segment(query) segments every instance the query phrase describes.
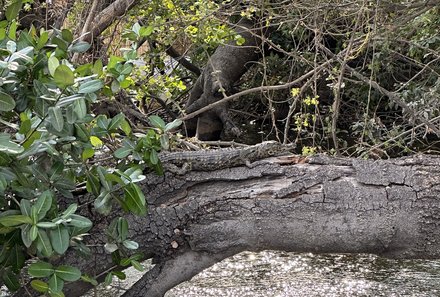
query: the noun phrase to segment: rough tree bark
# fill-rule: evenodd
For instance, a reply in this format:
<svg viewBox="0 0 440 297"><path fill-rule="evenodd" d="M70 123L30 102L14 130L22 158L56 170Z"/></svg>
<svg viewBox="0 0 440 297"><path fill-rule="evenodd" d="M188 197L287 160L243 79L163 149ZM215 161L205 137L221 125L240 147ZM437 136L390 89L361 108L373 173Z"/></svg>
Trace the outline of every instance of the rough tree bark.
<svg viewBox="0 0 440 297"><path fill-rule="evenodd" d="M268 34L270 29L258 27L257 22L246 19L241 19L233 29L245 39L245 43L241 46L237 46L236 42L232 41L225 45L218 47L214 53L208 60L207 64L195 83L190 93L186 108L187 113L193 112L212 103L220 100L226 95L230 95L233 91L233 86L248 69L255 62L261 57L261 46L263 42L264 36ZM222 104L203 114L186 122L187 135L193 136L197 133L198 138L204 140L209 140L218 139L223 129L226 134L238 135L239 131L232 122L229 117L227 104Z"/></svg>
<svg viewBox="0 0 440 297"><path fill-rule="evenodd" d="M190 172L185 175L175 175L168 172L162 177L150 173L141 185L149 200L149 211L146 217L129 216L131 239L140 243L140 251L155 259L156 266L145 274L124 296L161 296L168 290L181 282L189 279L203 269L225 258L242 251L279 250L299 252L332 253L371 253L394 258L440 258L440 250L440 157L420 156L384 161L337 159L316 156L311 158L285 157L268 159L251 168L244 166L206 172ZM88 241L96 254L94 258L84 260L71 251L64 260L91 275L98 275L112 266L110 256L104 252L102 245L106 238L104 227L110 220L95 216L95 226ZM80 296L89 288L86 284L68 284L66 296ZM80 196L79 201L88 201L90 197Z"/></svg>

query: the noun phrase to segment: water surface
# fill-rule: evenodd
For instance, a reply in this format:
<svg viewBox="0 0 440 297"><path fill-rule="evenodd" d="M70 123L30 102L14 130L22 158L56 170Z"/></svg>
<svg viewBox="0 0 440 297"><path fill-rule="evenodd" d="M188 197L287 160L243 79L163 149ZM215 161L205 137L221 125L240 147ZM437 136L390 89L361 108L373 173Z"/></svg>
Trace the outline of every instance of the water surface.
<svg viewBox="0 0 440 297"><path fill-rule="evenodd" d="M300 254L270 251L264 251L260 253L244 252L221 262L202 272L190 281L181 284L167 293L165 297L203 297L236 296L240 297L295 296L327 296L331 297L348 296L428 296L440 296L440 260L431 261L427 260L393 260L381 258L373 255L324 255Z"/></svg>

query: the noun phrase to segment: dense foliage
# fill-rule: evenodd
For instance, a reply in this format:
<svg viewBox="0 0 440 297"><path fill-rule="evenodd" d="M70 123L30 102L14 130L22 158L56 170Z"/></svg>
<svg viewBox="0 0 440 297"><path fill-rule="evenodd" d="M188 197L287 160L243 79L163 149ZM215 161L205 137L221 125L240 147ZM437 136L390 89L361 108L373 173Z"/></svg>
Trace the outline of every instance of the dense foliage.
<svg viewBox="0 0 440 297"><path fill-rule="evenodd" d="M72 30L19 24L30 10L52 12L41 1L11 0L1 14L0 34L0 274L5 285L13 292L25 283L20 278L21 269L31 262L27 271L34 279L31 284L35 290L53 296L62 296L64 282L79 280L81 273L77 268L64 265L54 265L52 260L64 254L69 249L75 249L81 254L91 253L83 239L93 226L85 210L90 209L106 216L116 209L144 216L147 210L146 199L137 184L148 166L160 174L162 170L157 151L169 148L176 136L172 133L182 122L172 116L182 113L186 95L195 77L192 72L168 57L167 51L172 46L188 60L201 68L217 45L231 42L238 47L245 41L228 26L241 17L253 19L263 27L271 26L273 32L264 42L262 60L251 68L237 87L238 91L260 86L285 85L281 90L245 95L234 107L239 110L234 118L254 132L251 140L272 138L301 144L303 155L321 151L366 157L397 156L418 150L438 149L440 84L440 63L439 8L432 4L412 1L390 1L382 6L375 1L232 1L142 1L119 22L112 24L92 46L81 39L81 21L90 9L83 1L75 1L64 21ZM133 253L139 245L129 239L127 220L119 216L108 225L108 242L105 247L119 266L132 265L139 269L142 255ZM130 113L98 114L100 104L128 95L128 107L147 120L148 126L137 127ZM76 203L75 195L89 195L90 199L81 205ZM153 111L169 119L169 125L157 115L145 116ZM123 273L114 271L108 274L107 281L114 275L123 278ZM83 280L97 284L92 276L82 275ZM156 100L168 108L157 109ZM287 83L302 77L294 86Z"/></svg>

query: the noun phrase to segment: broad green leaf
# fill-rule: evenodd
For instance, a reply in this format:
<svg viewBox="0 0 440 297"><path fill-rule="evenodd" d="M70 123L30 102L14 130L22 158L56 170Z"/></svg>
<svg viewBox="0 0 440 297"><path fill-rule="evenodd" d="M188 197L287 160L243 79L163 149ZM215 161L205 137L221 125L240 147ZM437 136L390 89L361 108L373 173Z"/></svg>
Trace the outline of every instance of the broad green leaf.
<svg viewBox="0 0 440 297"><path fill-rule="evenodd" d="M169 149L169 135L167 134L164 134L160 135L160 141L162 149L167 150Z"/></svg>
<svg viewBox="0 0 440 297"><path fill-rule="evenodd" d="M127 169L124 173L124 176L127 177L128 180L132 182L138 182L146 178L145 177L143 174L142 170L137 166L131 166L131 167Z"/></svg>
<svg viewBox="0 0 440 297"><path fill-rule="evenodd" d="M119 237L120 240L122 241L126 239L128 235L128 222L126 219L121 217L122 218L118 218L117 225L117 230Z"/></svg>
<svg viewBox="0 0 440 297"><path fill-rule="evenodd" d="M40 228L49 229L56 228L58 225L56 223L50 222L39 222L35 225Z"/></svg>
<svg viewBox="0 0 440 297"><path fill-rule="evenodd" d="M52 206L53 194L50 190L45 190L39 197L36 202L35 207L37 210L38 215L38 219L40 220L44 218L51 207Z"/></svg>
<svg viewBox="0 0 440 297"><path fill-rule="evenodd" d="M9 164L12 160L7 154L0 152L0 166L5 166ZM2 140L0 138L0 144Z"/></svg>
<svg viewBox="0 0 440 297"><path fill-rule="evenodd" d="M94 206L97 211L102 214L109 214L109 213L111 209L111 202L112 196L109 191L104 191L95 199L94 204Z"/></svg>
<svg viewBox="0 0 440 297"><path fill-rule="evenodd" d="M183 121L179 119L175 119L175 120L170 123L169 123L165 125L165 129L164 129L166 132L179 127L183 122Z"/></svg>
<svg viewBox="0 0 440 297"><path fill-rule="evenodd" d="M150 152L150 162L154 165L158 164L159 160L159 157L157 151L153 149L151 149Z"/></svg>
<svg viewBox="0 0 440 297"><path fill-rule="evenodd" d="M132 27L132 31L135 33L139 36L139 32L141 27L139 23L137 21Z"/></svg>
<svg viewBox="0 0 440 297"><path fill-rule="evenodd" d="M126 248L131 250L135 250L139 248L139 244L137 242L129 240L125 240L124 239L123 244Z"/></svg>
<svg viewBox="0 0 440 297"><path fill-rule="evenodd" d="M87 114L87 106L84 98L82 98L74 102L73 107L74 107L74 111L79 120L82 120Z"/></svg>
<svg viewBox="0 0 440 297"><path fill-rule="evenodd" d="M56 270L55 269L55 274L51 276L48 282L49 287L51 291L52 292L61 292L64 286L64 281L56 274Z"/></svg>
<svg viewBox="0 0 440 297"><path fill-rule="evenodd" d="M17 46L16 42L15 42L11 40L10 40L6 43L6 47L8 51L12 53L16 52Z"/></svg>
<svg viewBox="0 0 440 297"><path fill-rule="evenodd" d="M53 250L48 236L46 232L47 231L41 230L43 229L38 229L37 246L38 251L40 251L45 257L49 257L53 254Z"/></svg>
<svg viewBox="0 0 440 297"><path fill-rule="evenodd" d="M49 72L53 77L55 76L55 72L59 65L60 65L59 60L54 56L50 56L48 60L48 66Z"/></svg>
<svg viewBox="0 0 440 297"><path fill-rule="evenodd" d="M124 119L125 119L124 114L120 113L119 114L112 118L109 125L107 129L110 131L114 131L114 130L118 129Z"/></svg>
<svg viewBox="0 0 440 297"><path fill-rule="evenodd" d="M43 46L45 46L49 38L49 33L46 31L40 33L40 36L38 40L36 48L39 49L43 48ZM53 76L52 72L51 75Z"/></svg>
<svg viewBox="0 0 440 297"><path fill-rule="evenodd" d="M75 203L74 203L70 205L69 206L63 213L62 212L61 218L66 219L70 217L71 215L75 213L78 207L79 206Z"/></svg>
<svg viewBox="0 0 440 297"><path fill-rule="evenodd" d="M141 272L145 270L145 268L137 261L133 260L132 259L131 264L136 270L141 271Z"/></svg>
<svg viewBox="0 0 440 297"><path fill-rule="evenodd" d="M11 21L9 28L8 37L12 40L16 40L17 21L15 19ZM14 60L10 58L9 60L10 62Z"/></svg>
<svg viewBox="0 0 440 297"><path fill-rule="evenodd" d="M92 71L93 73L98 75L99 77L103 72L103 64L101 59L99 59L94 63Z"/></svg>
<svg viewBox="0 0 440 297"><path fill-rule="evenodd" d="M0 91L0 111L10 111L14 109L16 105L15 101L9 94L5 93L2 91Z"/></svg>
<svg viewBox="0 0 440 297"><path fill-rule="evenodd" d="M32 244L33 240L31 238L31 231L32 225L28 224L27 224L21 227L21 238L24 245L29 248Z"/></svg>
<svg viewBox="0 0 440 297"><path fill-rule="evenodd" d="M38 292L42 293L46 293L48 291L49 287L47 283L43 281L39 280L35 279L37 280L32 280L31 283L32 288L36 290Z"/></svg>
<svg viewBox="0 0 440 297"><path fill-rule="evenodd" d="M71 45L68 50L73 53L83 53L87 51L91 46L90 44L84 41L80 41L76 43Z"/></svg>
<svg viewBox="0 0 440 297"><path fill-rule="evenodd" d="M22 199L20 202L20 208L21 214L26 216L30 216L31 209L31 205L29 200L25 199Z"/></svg>
<svg viewBox="0 0 440 297"><path fill-rule="evenodd" d="M117 278L121 280L125 280L126 278L126 274L124 272L120 271L112 271L112 274L117 277Z"/></svg>
<svg viewBox="0 0 440 297"><path fill-rule="evenodd" d="M34 239L35 241L38 235L38 229L36 225L32 225L30 229L30 239L33 243Z"/></svg>
<svg viewBox="0 0 440 297"><path fill-rule="evenodd" d="M153 127L158 128L161 130L164 130L166 125L164 121L160 117L156 115L153 115L148 117L149 122Z"/></svg>
<svg viewBox="0 0 440 297"><path fill-rule="evenodd" d="M141 37L147 37L151 35L154 29L154 27L150 25L150 26L145 27L141 27L139 31L140 38Z"/></svg>
<svg viewBox="0 0 440 297"><path fill-rule="evenodd" d="M73 214L71 215L70 216L70 220L68 223L69 225L83 229L91 228L93 224L91 220L82 216L74 214Z"/></svg>
<svg viewBox="0 0 440 297"><path fill-rule="evenodd" d="M62 97L56 104L56 106L61 107L69 106L71 105L77 101L82 99L83 101L84 99L84 95L75 94L70 96Z"/></svg>
<svg viewBox="0 0 440 297"><path fill-rule="evenodd" d="M114 156L119 159L122 159L126 157L132 152L132 148L126 147L125 146L118 149L114 152Z"/></svg>
<svg viewBox="0 0 440 297"><path fill-rule="evenodd" d="M78 92L78 93L83 94L93 93L101 89L104 85L104 83L100 80L97 79L95 80L88 81L80 85Z"/></svg>
<svg viewBox="0 0 440 297"><path fill-rule="evenodd" d="M144 194L136 184L128 184L124 189L125 199L124 204L128 207L130 211L137 215L145 215L147 209L146 208L146 203Z"/></svg>
<svg viewBox="0 0 440 297"><path fill-rule="evenodd" d="M93 148L89 147L87 148L85 148L82 153L82 160L84 160L84 161L93 157L95 153L95 150Z"/></svg>
<svg viewBox="0 0 440 297"><path fill-rule="evenodd" d="M110 285L112 282L112 277L113 277L112 273L108 273L105 278L104 283L106 286Z"/></svg>
<svg viewBox="0 0 440 297"><path fill-rule="evenodd" d="M46 262L40 261L35 263L34 263L29 266L28 273L33 277L47 277L53 274L54 272L54 270L52 264Z"/></svg>
<svg viewBox="0 0 440 297"><path fill-rule="evenodd" d="M2 278L4 283L9 290L13 292L17 291L21 286L18 278L16 274L9 270L6 270L6 272L4 272Z"/></svg>
<svg viewBox="0 0 440 297"><path fill-rule="evenodd" d="M107 171L104 167L100 166L98 166L97 169L98 176L101 184L109 193L112 189L112 185L106 180L105 176L108 172Z"/></svg>
<svg viewBox="0 0 440 297"><path fill-rule="evenodd" d="M87 177L86 188L88 192L94 194L92 195L98 196L100 192L101 186L101 185L98 178L94 175L91 173L88 172L86 173Z"/></svg>
<svg viewBox="0 0 440 297"><path fill-rule="evenodd" d="M2 138L1 140L0 138L0 152L3 152L9 154L19 154L23 152L24 151L24 147L20 146L20 145L13 142L8 139L6 139Z"/></svg>
<svg viewBox="0 0 440 297"><path fill-rule="evenodd" d="M73 35L71 31L67 29L62 29L61 33L61 37L66 41L69 43L71 43L73 40Z"/></svg>
<svg viewBox="0 0 440 297"><path fill-rule="evenodd" d="M0 193L3 193L5 191L8 184L8 181L7 181L5 176L1 175L0 176Z"/></svg>
<svg viewBox="0 0 440 297"><path fill-rule="evenodd" d="M117 175L112 173L109 173L105 175L106 180L110 182L113 182L118 184L123 185L125 184L123 180L118 176Z"/></svg>
<svg viewBox="0 0 440 297"><path fill-rule="evenodd" d="M120 127L122 130L127 136L131 134L131 127L129 123L125 118L121 123Z"/></svg>
<svg viewBox="0 0 440 297"><path fill-rule="evenodd" d="M88 131L84 124L74 124L75 130L75 136L77 136L77 138L83 142L88 142L90 136Z"/></svg>
<svg viewBox="0 0 440 297"><path fill-rule="evenodd" d="M18 15L22 5L22 0L16 0L12 2L11 2L9 6L6 9L5 13L6 19L10 22L15 19Z"/></svg>
<svg viewBox="0 0 440 297"><path fill-rule="evenodd" d="M94 136L90 136L90 140L91 144L95 147L100 147L104 144L103 143L98 137Z"/></svg>
<svg viewBox="0 0 440 297"><path fill-rule="evenodd" d="M55 106L53 107L49 107L48 114L49 112L49 120L52 126L56 131L61 132L63 129L64 125L64 121L61 108L59 106Z"/></svg>
<svg viewBox="0 0 440 297"><path fill-rule="evenodd" d="M68 230L64 225L60 224L56 226L56 228L49 231L49 235L52 246L55 251L56 252L61 255L65 253L69 246L70 239Z"/></svg>
<svg viewBox="0 0 440 297"><path fill-rule="evenodd" d="M78 268L70 266L65 265L61 265L55 269L55 274L59 277L65 281L74 281L78 280L81 276L81 272Z"/></svg>
<svg viewBox="0 0 440 297"><path fill-rule="evenodd" d="M17 226L23 224L32 224L32 220L29 216L21 215L8 215L10 216L6 216L0 217L0 224L4 225L2 226L10 227Z"/></svg>
<svg viewBox="0 0 440 297"><path fill-rule="evenodd" d="M58 87L63 88L65 88L74 84L74 74L73 72L68 66L64 65L59 65L56 69L54 75L54 80Z"/></svg>
<svg viewBox="0 0 440 297"><path fill-rule="evenodd" d="M104 129L106 130L108 126L109 122L106 116L104 115L99 115L96 120L96 123L99 128Z"/></svg>

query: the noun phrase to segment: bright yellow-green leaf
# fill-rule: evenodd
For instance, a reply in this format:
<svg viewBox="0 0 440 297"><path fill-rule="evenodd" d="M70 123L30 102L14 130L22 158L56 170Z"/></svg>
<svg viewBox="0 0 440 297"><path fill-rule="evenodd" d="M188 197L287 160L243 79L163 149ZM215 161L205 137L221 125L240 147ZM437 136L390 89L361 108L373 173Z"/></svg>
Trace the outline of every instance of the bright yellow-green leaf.
<svg viewBox="0 0 440 297"><path fill-rule="evenodd" d="M91 136L90 139L91 144L95 147L100 147L104 144L103 143L99 138L95 136Z"/></svg>

